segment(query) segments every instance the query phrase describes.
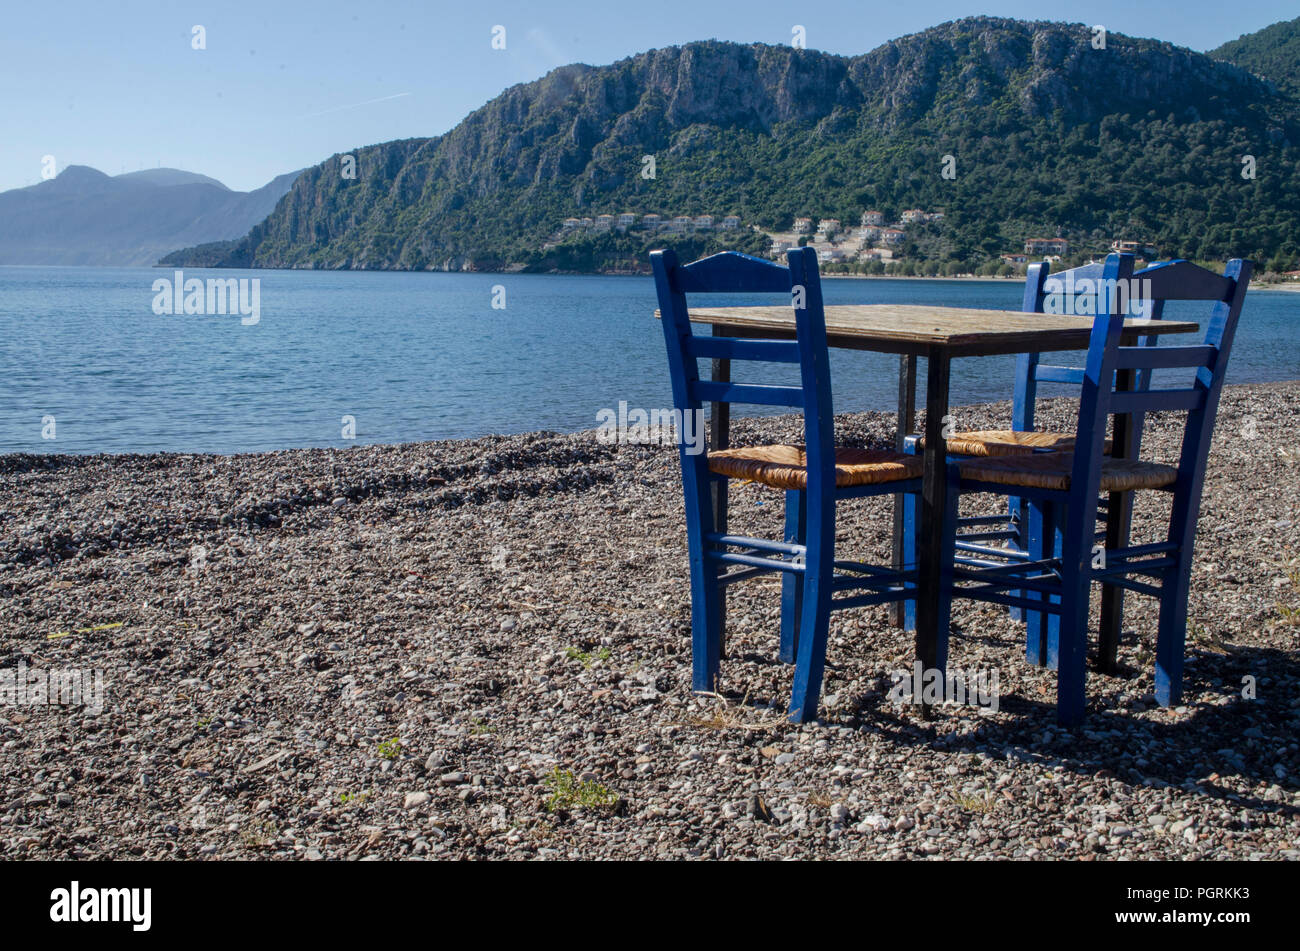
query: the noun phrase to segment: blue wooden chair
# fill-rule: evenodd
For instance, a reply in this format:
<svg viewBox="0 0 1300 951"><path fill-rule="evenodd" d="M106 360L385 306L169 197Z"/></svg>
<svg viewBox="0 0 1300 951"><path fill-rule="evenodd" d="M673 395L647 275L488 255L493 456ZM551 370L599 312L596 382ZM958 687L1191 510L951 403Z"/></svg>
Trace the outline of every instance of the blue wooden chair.
<svg viewBox="0 0 1300 951"><path fill-rule="evenodd" d="M1047 300L1054 297L1060 313L1105 313L1098 282L1103 276L1104 261L1053 274L1047 261L1028 271L1024 301L1026 308L1033 296L1035 312L1048 312ZM1167 300L1194 299L1201 291L1196 281L1187 281L1183 260L1156 263L1131 274L1133 292L1117 303L1130 315L1161 320ZM1038 382L1083 385L1083 367L1044 365L1038 353L1019 357L1012 426L1018 431L1034 432ZM1031 560L1053 554L1052 545L1060 540L1032 499L1008 498L1009 548L1027 552ZM1104 582L1102 590L1098 669L1111 670L1122 624L1124 587ZM1046 645L1057 636L1058 615L1011 609L1014 618L1026 621L1026 660L1055 670L1057 657ZM1106 492L1098 499L1098 518L1106 527L1097 538L1111 548L1123 547L1128 543L1132 514L1132 493ZM1103 451L1125 458L1138 458L1146 415L1139 412L1116 418L1116 448L1108 438ZM1116 373L1117 388L1145 392L1150 386L1152 371L1121 368ZM1074 434L1045 432L1029 437L1045 441L1032 451L1067 451L1073 448ZM1152 335L1137 340L1138 347L1157 346L1159 337ZM959 548L975 550L959 541ZM1087 307L1084 298L1092 298Z"/></svg>
<svg viewBox="0 0 1300 951"><path fill-rule="evenodd" d="M1083 368L1044 364L1038 352L1018 356L1013 403L1012 429L955 432L947 441L948 457L996 457L1073 449L1075 434L1038 430L1035 423L1038 382L1082 385ZM1076 314L1100 314L1104 308L1098 298L1097 281L1102 277L1104 262L1095 262L1053 274L1046 260L1028 266L1022 302L1023 312L1045 313L1053 296L1060 312ZM978 557L987 554L988 545L1000 543L1013 550L1027 553L1031 547L1030 530L1042 529L1027 500L1010 497L1004 514L967 516L959 519L958 556ZM1110 539L1120 544L1126 542L1132 514L1127 505L1106 495L1099 500L1099 518L1106 520ZM915 564L915 516L918 498L909 495L904 502L904 565ZM1141 303L1141 315L1150 319L1161 319L1165 300L1155 293ZM1140 449L1143 417L1136 413L1128 426L1133 438L1126 455L1135 455ZM1035 664L1048 663L1040 648L1041 639L1031 633L1026 642L1027 658ZM1032 632L1040 629L1044 619L1011 607L1012 618L1025 621ZM1107 587L1106 597L1117 599L1104 610L1122 614L1122 589ZM917 453L923 448L923 437L911 434L904 442L904 452ZM904 607L905 628L915 628L915 601L908 601ZM1132 388L1142 390L1149 388L1150 374L1140 374ZM1165 265L1155 265L1132 275L1139 280ZM1156 345L1156 336L1141 337L1138 346ZM1040 544L1042 539L1035 534L1031 544Z"/></svg>
<svg viewBox="0 0 1300 951"><path fill-rule="evenodd" d="M829 361L823 305L815 250L807 248L789 250L787 267L732 251L680 266L672 250L654 251L651 257L667 349L675 410L701 414L703 401L782 406L803 412L805 446L764 446L692 453L678 438L689 548L692 608L693 689L716 692L722 640L721 592L726 585L773 572L782 572L787 622L782 624L779 657L796 665L788 716L797 723L816 719L831 610L899 601L916 582L916 570L901 571L835 558L835 513L838 500L920 490L921 459L886 450L835 449ZM695 335L689 320L686 294L777 292L793 302L797 339L793 341ZM782 541L720 533L714 529L710 487L716 480L743 479L785 490L786 530ZM799 365L801 386L703 380L697 368L700 358Z"/></svg>
<svg viewBox="0 0 1300 951"><path fill-rule="evenodd" d="M1152 297L1214 302L1204 344L1192 346L1121 346L1124 313L1114 287L1133 276L1131 255L1111 254L1102 267L1104 310L1095 320L1085 367L1073 450L1029 455L955 459L948 464L949 502L944 518L945 556L953 566L940 600L940 659L946 658L948 620L952 597L972 598L1058 618L1057 625L1044 625L1044 651L1058 669L1058 718L1063 725L1077 724L1083 716L1090 587L1096 581L1160 599L1156 662L1156 697L1162 705L1176 704L1180 700L1188 591L1199 505L1220 393L1237 324L1252 270L1251 262L1233 259L1222 276L1184 261L1170 262L1138 273L1152 282ZM1041 524L1030 527L1030 552L957 561L957 507L961 493L986 492L1030 500ZM1127 494L1143 489L1171 492L1174 501L1165 540L1139 545L1096 546L1096 502L1099 492ZM1111 414L1136 416L1150 411L1188 411L1177 466L1110 457L1104 452L1107 420ZM1180 389L1116 390L1116 377L1124 371L1135 371L1148 382L1155 369L1195 373L1191 385Z"/></svg>

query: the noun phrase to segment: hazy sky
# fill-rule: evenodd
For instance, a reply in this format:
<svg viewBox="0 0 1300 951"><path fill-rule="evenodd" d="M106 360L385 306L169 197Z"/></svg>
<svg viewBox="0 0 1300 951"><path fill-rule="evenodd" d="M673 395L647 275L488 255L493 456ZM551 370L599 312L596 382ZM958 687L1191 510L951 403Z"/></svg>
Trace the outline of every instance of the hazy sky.
<svg viewBox="0 0 1300 951"><path fill-rule="evenodd" d="M1096 0L1086 3L921 0L913 3L828 0L793 5L787 0L625 0L439 3L374 0L167 2L80 0L52 3L14 1L5 4L0 40L0 190L38 182L44 155L54 155L56 168L85 163L112 174L162 165L208 174L241 191L258 187L278 174L317 163L335 152L392 139L440 134L508 86L537 78L553 67L572 62L605 64L646 49L708 38L788 44L795 22L806 27L807 46L841 54L861 54L890 39L974 13L1105 25L1111 31L1158 38L1203 51L1297 13L1295 0L1226 4L1219 0ZM506 50L492 50L492 28L505 26ZM192 49L193 26L205 27L206 50Z"/></svg>

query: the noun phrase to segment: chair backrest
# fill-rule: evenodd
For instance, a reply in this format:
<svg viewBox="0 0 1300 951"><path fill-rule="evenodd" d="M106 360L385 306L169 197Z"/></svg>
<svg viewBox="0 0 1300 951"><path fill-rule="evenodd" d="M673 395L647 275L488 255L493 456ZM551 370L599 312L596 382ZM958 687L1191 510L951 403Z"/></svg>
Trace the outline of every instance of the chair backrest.
<svg viewBox="0 0 1300 951"><path fill-rule="evenodd" d="M1229 279L1182 260L1154 263L1130 275L1133 282L1121 289L1125 294L1121 304L1130 315L1155 320L1162 319L1166 300L1220 300L1228 291ZM1093 316L1106 312L1099 292L1106 262L1095 262L1052 274L1050 262L1042 261L1028 266L1022 308L1025 312L1054 313ZM1084 368L1044 364L1039 353L1020 355L1018 362L1013 410L1013 428L1019 431L1033 431L1038 382L1082 385ZM1145 392L1150 386L1153 371L1145 369L1136 371L1132 387ZM1134 414L1132 427L1134 452L1140 446L1143 424L1142 414ZM1138 345L1154 347L1159 342L1156 335L1139 338Z"/></svg>
<svg viewBox="0 0 1300 951"><path fill-rule="evenodd" d="M1028 265L1022 307L1024 312L1043 313L1054 303L1056 312L1098 314L1096 283L1103 275L1104 262L1095 262L1052 275L1050 262L1045 260ZM1033 431L1037 386L1040 381L1082 385L1083 368L1042 364L1038 352L1018 356L1013 412L1013 429L1020 431Z"/></svg>
<svg viewBox="0 0 1300 951"><path fill-rule="evenodd" d="M811 247L787 251L788 267L736 252L723 252L682 266L671 249L652 252L651 257L672 382L674 408L682 413L700 413L702 402L786 406L803 412L808 469L830 475L829 485L834 486L833 416L825 320L816 253ZM692 330L686 296L700 293L780 293L795 311L796 341L695 335ZM701 380L697 366L700 358L800 365L801 386ZM679 439L684 471L689 461L702 474L707 469L702 452L688 459L686 444Z"/></svg>
<svg viewBox="0 0 1300 951"><path fill-rule="evenodd" d="M1159 411L1187 411L1175 489L1175 515L1194 524L1219 400L1233 340L1253 267L1252 262L1236 259L1229 262L1222 276L1185 261L1174 261L1133 273L1131 255L1111 254L1104 263L1099 296L1105 311L1095 317L1082 383L1072 480L1077 499L1097 498L1108 415ZM1124 298L1133 299L1149 293L1152 300L1205 300L1213 306L1204 341L1199 345L1160 346L1121 346L1124 319L1128 316ZM1116 390L1116 373L1122 370L1146 371L1181 368L1192 376L1189 386L1179 389Z"/></svg>

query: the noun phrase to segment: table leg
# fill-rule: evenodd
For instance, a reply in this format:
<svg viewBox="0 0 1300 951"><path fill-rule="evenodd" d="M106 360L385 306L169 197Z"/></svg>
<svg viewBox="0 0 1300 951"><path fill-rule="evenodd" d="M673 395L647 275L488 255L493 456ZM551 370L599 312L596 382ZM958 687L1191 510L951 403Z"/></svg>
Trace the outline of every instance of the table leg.
<svg viewBox="0 0 1300 951"><path fill-rule="evenodd" d="M710 421L709 452L729 448L730 403L714 402L710 404ZM712 485L712 497L714 530L726 534L728 522L727 484L725 480L715 480ZM726 657L726 587L722 587L718 593L717 602L719 615L718 628L720 635L720 655ZM711 363L711 377L713 381L730 382L730 360L726 359L713 359ZM724 336L716 326L713 331L714 335Z"/></svg>
<svg viewBox="0 0 1300 951"><path fill-rule="evenodd" d="M900 359L898 393L896 436L896 451L902 452L905 438L914 431L915 421L917 357L913 355L902 355ZM903 567L904 501L902 495L895 495L894 502L892 549L892 565L896 571ZM905 610L903 602L897 602L890 606L893 625L903 627L905 623Z"/></svg>
<svg viewBox="0 0 1300 951"><path fill-rule="evenodd" d="M1118 669L1117 656L1123 625L1124 590L1118 586L1102 583L1100 621L1096 667L1100 672L1115 673ZM1132 513L1132 493L1109 493L1108 498L1105 545L1109 551L1127 545L1131 525ZM1112 435L1112 457L1131 458L1135 447L1135 434L1132 417L1126 413L1114 416ZM1132 391L1135 384L1135 373L1131 370L1118 370L1116 381L1116 390Z"/></svg>
<svg viewBox="0 0 1300 951"><path fill-rule="evenodd" d="M925 672L938 667L938 600L942 571L942 519L947 497L946 464L946 441L944 437L944 418L948 415L950 358L945 350L933 347L927 355L927 385L923 461L923 482L919 524L917 528L918 592L916 619L916 657Z"/></svg>

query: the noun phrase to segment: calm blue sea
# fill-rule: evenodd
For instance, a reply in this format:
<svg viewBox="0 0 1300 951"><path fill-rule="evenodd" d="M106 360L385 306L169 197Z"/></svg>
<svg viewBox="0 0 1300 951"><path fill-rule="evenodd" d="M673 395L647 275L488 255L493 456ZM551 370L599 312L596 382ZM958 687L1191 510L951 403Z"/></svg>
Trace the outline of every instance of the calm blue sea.
<svg viewBox="0 0 1300 951"><path fill-rule="evenodd" d="M238 316L156 316L152 282L173 272L157 269L0 267L0 452L251 451L429 440L548 429L571 431L594 428L601 408L671 406L665 358L651 279L631 277L288 271L189 271L186 277L260 278L260 321L246 326ZM1231 361L1229 383L1300 378L1300 293L1262 292L1250 294ZM826 280L823 292L828 303L909 303L1018 309L1022 288L1014 282ZM897 357L836 351L833 362L836 410L894 409ZM953 405L1010 397L1014 365L1011 357L957 360L953 375ZM492 308L495 285L505 287L505 309ZM343 438L344 416L355 418L355 441ZM1191 305L1168 306L1167 317L1186 318Z"/></svg>

